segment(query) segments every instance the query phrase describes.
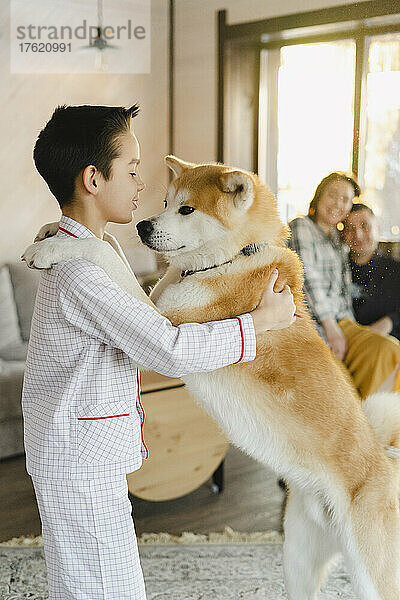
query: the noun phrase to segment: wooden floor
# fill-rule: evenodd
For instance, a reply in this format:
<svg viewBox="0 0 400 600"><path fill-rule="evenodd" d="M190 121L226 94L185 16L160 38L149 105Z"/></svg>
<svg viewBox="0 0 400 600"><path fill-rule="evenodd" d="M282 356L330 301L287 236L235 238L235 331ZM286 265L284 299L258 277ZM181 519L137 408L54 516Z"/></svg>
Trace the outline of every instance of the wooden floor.
<svg viewBox="0 0 400 600"><path fill-rule="evenodd" d="M211 480L190 494L172 501L158 502L149 502L136 498L132 499L136 530L138 535L145 532L168 532L176 535L186 531L192 531L196 533L207 533L211 531L223 531L226 525L235 530L252 532L270 529L279 530L283 494L277 483L275 474L231 446L227 454L225 462L225 488L222 494L216 495L211 492ZM31 480L25 470L25 458L21 456L0 462L0 541L23 535L38 535L40 531L40 521Z"/></svg>

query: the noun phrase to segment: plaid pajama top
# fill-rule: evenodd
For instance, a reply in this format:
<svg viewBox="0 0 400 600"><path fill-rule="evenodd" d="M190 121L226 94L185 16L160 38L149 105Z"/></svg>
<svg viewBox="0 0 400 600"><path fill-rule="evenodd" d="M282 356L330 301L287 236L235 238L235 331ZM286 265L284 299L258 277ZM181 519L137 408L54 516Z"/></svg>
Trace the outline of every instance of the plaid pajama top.
<svg viewBox="0 0 400 600"><path fill-rule="evenodd" d="M330 239L316 223L306 216L296 218L289 223L291 234L289 245L300 257L304 266L304 287L305 297L310 310L316 320L319 332L323 335L322 321L328 318L332 318L338 321L344 318L348 318L354 321L354 315L352 305L352 279L348 261L348 249L341 241L337 230Z"/></svg>
<svg viewBox="0 0 400 600"><path fill-rule="evenodd" d="M97 266L82 259L71 259L58 264L42 273L37 294L32 322L24 380L22 401L27 472L31 475L68 479L85 479L131 472L139 468L147 452L141 433L144 417L140 399L138 366L175 378L188 373L211 371L234 363L253 360L256 353L256 340L252 316L248 314L226 320L200 324L190 323L176 327L151 307L127 294ZM57 236L87 238L95 234L79 223L63 215Z"/></svg>

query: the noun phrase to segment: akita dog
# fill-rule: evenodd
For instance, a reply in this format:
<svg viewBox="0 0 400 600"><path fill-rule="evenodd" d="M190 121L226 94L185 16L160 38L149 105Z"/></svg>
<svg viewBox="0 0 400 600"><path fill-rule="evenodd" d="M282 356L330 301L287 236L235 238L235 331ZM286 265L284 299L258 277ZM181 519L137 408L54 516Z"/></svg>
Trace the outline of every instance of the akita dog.
<svg viewBox="0 0 400 600"><path fill-rule="evenodd" d="M195 165L170 156L165 160L176 176L167 193L164 212L136 225L140 236L147 246L166 256L171 266L150 295L158 309L176 325L186 322L203 322L231 317L253 310L259 302L272 270L278 268L277 292L288 283L295 298L297 319L289 328L257 335L257 355L254 361L226 367L210 373L183 376L190 392L218 423L233 443L250 455L274 469L290 486L285 518L284 575L288 597L292 600L310 600L316 598L331 559L337 552L343 552L356 593L363 600L400 600L400 538L398 462L400 443L400 394L374 394L362 404L344 370L318 335L304 303L302 265L297 255L284 245L289 231L280 221L274 196L255 174L218 164ZM25 260L38 268L48 268L54 263L80 256L97 264L126 291L149 303L134 277L110 245L92 237L84 240L50 239L34 244L25 252Z"/></svg>

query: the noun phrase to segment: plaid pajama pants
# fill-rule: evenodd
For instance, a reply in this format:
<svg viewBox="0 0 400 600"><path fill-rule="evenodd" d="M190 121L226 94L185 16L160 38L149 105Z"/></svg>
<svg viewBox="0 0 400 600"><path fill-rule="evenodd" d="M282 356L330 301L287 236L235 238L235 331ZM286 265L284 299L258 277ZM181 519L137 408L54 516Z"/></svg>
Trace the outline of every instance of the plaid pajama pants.
<svg viewBox="0 0 400 600"><path fill-rule="evenodd" d="M32 477L42 523L42 531L49 589L49 600L146 600L145 588L132 516L132 508L128 495L126 476L122 475L92 480L61 480Z"/></svg>

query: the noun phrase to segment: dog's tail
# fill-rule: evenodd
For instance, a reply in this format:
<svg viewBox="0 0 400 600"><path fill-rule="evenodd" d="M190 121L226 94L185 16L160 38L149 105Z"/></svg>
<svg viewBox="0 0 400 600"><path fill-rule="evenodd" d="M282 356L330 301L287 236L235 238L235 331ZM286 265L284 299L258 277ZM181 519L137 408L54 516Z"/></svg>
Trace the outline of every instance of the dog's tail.
<svg viewBox="0 0 400 600"><path fill-rule="evenodd" d="M400 459L400 393L392 392L379 392L367 397L362 403L363 410L379 441L383 445L388 456L394 459Z"/></svg>

